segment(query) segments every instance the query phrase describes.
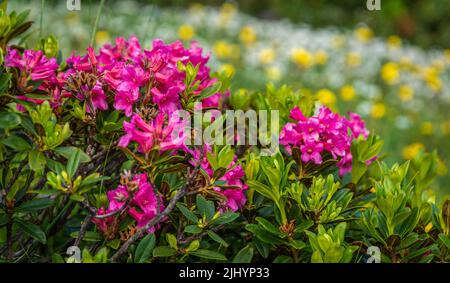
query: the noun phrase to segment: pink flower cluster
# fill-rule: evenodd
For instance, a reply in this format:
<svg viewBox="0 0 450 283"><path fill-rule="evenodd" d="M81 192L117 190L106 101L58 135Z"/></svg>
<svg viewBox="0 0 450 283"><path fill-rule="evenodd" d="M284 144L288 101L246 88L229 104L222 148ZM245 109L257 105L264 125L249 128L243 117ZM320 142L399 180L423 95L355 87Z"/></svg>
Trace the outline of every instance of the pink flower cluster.
<svg viewBox="0 0 450 283"><path fill-rule="evenodd" d="M21 54L15 49L9 48L5 57L5 67L16 68L20 71L18 82L18 88L26 92L36 91L28 86L30 80L37 82L38 81L42 82L37 88L38 90L47 92L55 97L59 97L59 91L57 77L57 71L59 67L55 58L48 59L43 53L42 51L26 50ZM18 98L25 101L30 101L39 104L43 102L44 100L28 98L24 95L19 95Z"/></svg>
<svg viewBox="0 0 450 283"><path fill-rule="evenodd" d="M136 174L129 185L120 185L115 189L107 192L107 196L109 201L109 205L107 209L102 208L98 210L98 215L112 214L124 209L126 213L135 219L139 228L144 226L160 212L163 211L164 207L161 197L156 195L150 183L148 182L146 174ZM92 221L96 224L99 230L105 233L114 225L117 215L112 215L104 218L96 218L94 217ZM152 233L155 229L153 226L148 232ZM132 195L131 200L128 200L131 193ZM128 203L129 207L123 208ZM158 201L159 203L159 212L158 209Z"/></svg>
<svg viewBox="0 0 450 283"><path fill-rule="evenodd" d="M245 190L249 189L247 185L243 183L242 179L245 175L244 171L241 165L237 164L237 160L236 155L231 164L228 166L227 171L218 181L224 181L227 188L215 187L214 188L215 191L221 194L226 198L226 202L222 204L221 210L228 209L235 211L239 210L245 205L247 200L245 194ZM214 172L207 158L207 153L212 151L210 146L206 144L203 148L204 152L202 161L201 162L201 169L207 173L209 177L213 177ZM200 156L199 150L192 152L195 160L199 160Z"/></svg>
<svg viewBox="0 0 450 283"><path fill-rule="evenodd" d="M72 55L67 61L69 68L62 77L66 80L74 79L81 72L92 74L96 80L96 84L89 88L80 90L79 97L92 97L92 104L96 109L105 110L108 106L105 92L112 93L114 109L124 111L126 116L132 116L133 111L138 104L143 105L154 103L162 113L169 113L181 108L179 95L187 88L184 83L185 73L178 69L177 62L185 64L191 63L199 68L195 81L199 83L195 92L199 92L215 83L216 79L210 77L210 69L206 65L210 57L202 55L202 50L194 41L189 49L184 48L181 42L177 41L167 45L161 40L154 40L152 50L142 49L137 38L133 36L127 41L122 38L116 38L115 45L107 44L100 49L97 55L92 48L88 48L88 54L83 56ZM221 95L218 93L202 102L206 103ZM82 93L88 91L88 95Z"/></svg>
<svg viewBox="0 0 450 283"><path fill-rule="evenodd" d="M161 152L169 150L175 150L182 149L187 150L185 143L187 137L184 129L186 124L175 115L171 115L168 119L167 125L165 125L166 115L161 111L153 120L147 123L137 114L133 115L130 122L124 122L124 130L126 134L119 140L119 146L123 147L127 147L132 140L139 144L139 151L142 153L147 153L156 148L160 150Z"/></svg>
<svg viewBox="0 0 450 283"><path fill-rule="evenodd" d="M58 65L55 58L47 59L42 51L26 50L21 54L15 49L9 49L5 58L6 67L18 68L24 75L24 83L31 81L43 81L40 90L46 90L53 99L52 105L56 107L62 103L62 98L75 98L81 101L86 101L87 110L92 113L98 110L107 110L112 103L114 109L122 111L130 118L137 106L144 106L151 102L162 112L167 114L181 108L179 95L187 88L184 82L185 72L179 70L177 65L179 61L185 65L189 62L198 67L198 72L195 78L196 88L193 93L198 94L218 80L210 76L210 68L206 65L209 59L209 55L202 55L203 50L194 41L187 50L179 40L169 45L158 39L154 40L152 50L142 49L137 38L132 36L128 41L122 38L116 38L115 45L107 44L100 48L98 53L91 47L87 48L87 54L83 56L73 54L66 60L67 68L63 71L57 73ZM219 105L221 94L217 93L201 101L204 106L215 107Z"/></svg>
<svg viewBox="0 0 450 283"><path fill-rule="evenodd" d="M306 163L311 161L317 164L321 164L325 153L331 154L332 158L339 160L337 164L341 176L351 171L352 159L350 148L352 140L361 135L366 139L369 133L365 126L364 121L356 113L349 113L349 120L333 112L328 108L324 106L319 110L318 115L306 118L298 107L291 110L290 118L296 121L295 123L287 123L283 128L280 134L280 144L284 145L287 151L291 153L292 147L298 147L301 152L301 160Z"/></svg>

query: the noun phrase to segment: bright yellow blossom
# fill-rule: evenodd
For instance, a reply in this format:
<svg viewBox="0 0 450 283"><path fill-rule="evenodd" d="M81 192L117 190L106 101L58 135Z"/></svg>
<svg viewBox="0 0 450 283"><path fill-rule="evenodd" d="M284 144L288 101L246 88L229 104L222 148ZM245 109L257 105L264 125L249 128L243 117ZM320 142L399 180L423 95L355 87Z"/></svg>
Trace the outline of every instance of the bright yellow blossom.
<svg viewBox="0 0 450 283"><path fill-rule="evenodd" d="M320 50L314 53L314 62L319 65L323 65L327 63L328 59L328 55L325 51L321 50Z"/></svg>
<svg viewBox="0 0 450 283"><path fill-rule="evenodd" d="M234 59L239 58L239 47L235 45L229 43L225 41L221 40L222 41L217 41L213 46L213 51L217 58L222 59L230 59L230 58Z"/></svg>
<svg viewBox="0 0 450 283"><path fill-rule="evenodd" d="M384 64L381 70L381 76L384 81L388 84L394 84L397 82L398 82L400 75L399 67L397 63L393 62L387 62L389 63Z"/></svg>
<svg viewBox="0 0 450 283"><path fill-rule="evenodd" d="M408 85L403 85L401 86L400 87L398 93L399 96L402 101L408 101L412 99L414 94L414 91L412 87Z"/></svg>
<svg viewBox="0 0 450 283"><path fill-rule="evenodd" d="M359 53L355 52L349 52L346 57L346 62L349 66L354 67L356 67L360 65L361 63L361 57Z"/></svg>
<svg viewBox="0 0 450 283"><path fill-rule="evenodd" d="M336 102L336 95L331 91L327 89L320 89L316 94L317 99L323 104L327 106L332 107Z"/></svg>
<svg viewBox="0 0 450 283"><path fill-rule="evenodd" d="M282 75L280 70L279 68L275 66L271 66L271 67L266 68L265 73L267 78L272 81L276 81L280 80Z"/></svg>
<svg viewBox="0 0 450 283"><path fill-rule="evenodd" d="M349 101L353 100L356 95L356 93L354 87L351 85L344 85L340 90L340 94L341 98L345 101Z"/></svg>
<svg viewBox="0 0 450 283"><path fill-rule="evenodd" d="M261 50L259 54L259 59L262 64L268 64L272 63L275 59L276 53L275 55L275 51L271 48L266 48L262 50Z"/></svg>
<svg viewBox="0 0 450 283"><path fill-rule="evenodd" d="M305 68L309 68L313 63L313 58L311 54L306 50L302 48L296 48L292 50L291 57L293 61L294 62L299 66Z"/></svg>
<svg viewBox="0 0 450 283"><path fill-rule="evenodd" d="M178 34L181 39L187 41L191 39L195 34L195 30L192 26L188 25L181 25L178 30Z"/></svg>
<svg viewBox="0 0 450 283"><path fill-rule="evenodd" d="M95 35L95 42L99 45L103 45L111 41L111 37L109 33L107 31L99 30Z"/></svg>
<svg viewBox="0 0 450 283"><path fill-rule="evenodd" d="M417 143L413 143L405 147L404 148L402 152L403 158L407 160L409 160L414 159L421 150L424 149L424 145L422 143L416 142Z"/></svg>
<svg viewBox="0 0 450 283"><path fill-rule="evenodd" d="M442 82L439 76L439 72L438 69L432 67L428 67L423 70L423 77L428 87L432 90L436 92L439 92L442 88Z"/></svg>
<svg viewBox="0 0 450 283"><path fill-rule="evenodd" d="M240 41L244 43L246 45L250 45L256 42L257 38L256 34L252 27L250 26L244 26L241 30L239 36Z"/></svg>
<svg viewBox="0 0 450 283"><path fill-rule="evenodd" d="M401 47L402 45L402 41L400 37L393 35L391 36L389 36L387 40L388 46L392 49L397 49Z"/></svg>
<svg viewBox="0 0 450 283"><path fill-rule="evenodd" d="M384 103L380 102L376 103L372 106L371 116L375 119L379 119L384 117L386 113L386 107Z"/></svg>
<svg viewBox="0 0 450 283"><path fill-rule="evenodd" d="M433 125L432 123L427 121L422 123L420 129L421 134L426 135L432 135L434 131Z"/></svg>
<svg viewBox="0 0 450 283"><path fill-rule="evenodd" d="M233 76L235 72L235 68L232 64L226 63L227 64L222 64L219 69L219 72L224 73L227 77L231 77Z"/></svg>
<svg viewBox="0 0 450 283"><path fill-rule="evenodd" d="M370 28L366 27L359 27L355 32L355 34L358 40L364 43L369 42L373 37L373 32Z"/></svg>

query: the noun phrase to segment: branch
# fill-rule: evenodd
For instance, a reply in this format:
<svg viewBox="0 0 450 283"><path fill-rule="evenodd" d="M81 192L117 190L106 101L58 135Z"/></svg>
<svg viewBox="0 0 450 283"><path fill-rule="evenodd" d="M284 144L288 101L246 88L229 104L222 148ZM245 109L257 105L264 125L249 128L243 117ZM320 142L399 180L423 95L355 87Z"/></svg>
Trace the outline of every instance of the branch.
<svg viewBox="0 0 450 283"><path fill-rule="evenodd" d="M131 245L141 237L143 233L149 229L157 224L174 209L177 202L185 195L186 191L189 186L193 185L196 174L197 175L200 168L201 162L203 158L203 149L201 149L199 159L196 166L188 179L186 184L180 189L170 201L169 203L162 213L160 213L153 218L150 222L140 229L122 245L120 249L112 256L111 261L115 261L119 259L128 249L130 245Z"/></svg>
<svg viewBox="0 0 450 283"><path fill-rule="evenodd" d="M74 246L79 246L87 230L89 224L92 217L89 213L85 218L82 224L78 235L74 243Z"/></svg>

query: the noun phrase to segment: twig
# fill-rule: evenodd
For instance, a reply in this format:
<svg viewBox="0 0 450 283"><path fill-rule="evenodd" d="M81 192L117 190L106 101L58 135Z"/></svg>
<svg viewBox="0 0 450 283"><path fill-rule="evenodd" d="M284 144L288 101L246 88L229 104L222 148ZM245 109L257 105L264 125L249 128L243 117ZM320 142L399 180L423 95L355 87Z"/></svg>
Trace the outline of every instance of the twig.
<svg viewBox="0 0 450 283"><path fill-rule="evenodd" d="M80 230L76 239L74 243L74 246L79 246L83 238L90 223L90 221L92 217L89 213L85 218L81 226Z"/></svg>
<svg viewBox="0 0 450 283"><path fill-rule="evenodd" d="M149 229L157 224L174 209L177 202L185 195L186 189L194 183L195 176L197 175L200 168L201 162L203 158L203 148L200 152L200 156L196 166L192 173L188 179L186 184L180 189L170 201L164 211L155 216L152 220L139 230L123 244L117 252L112 256L111 261L113 262L119 259L128 249L130 245L131 245L142 236L143 233Z"/></svg>

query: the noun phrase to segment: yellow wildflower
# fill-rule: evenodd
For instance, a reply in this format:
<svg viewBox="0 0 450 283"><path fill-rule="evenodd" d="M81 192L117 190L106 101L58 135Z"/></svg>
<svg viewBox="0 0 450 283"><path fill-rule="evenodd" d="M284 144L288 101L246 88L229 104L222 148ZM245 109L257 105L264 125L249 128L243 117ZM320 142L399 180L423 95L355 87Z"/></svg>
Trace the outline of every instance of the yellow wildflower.
<svg viewBox="0 0 450 283"><path fill-rule="evenodd" d="M296 48L292 50L291 57L294 62L299 66L305 68L309 68L313 63L313 58L311 54L309 52L302 48Z"/></svg>
<svg viewBox="0 0 450 283"><path fill-rule="evenodd" d="M257 38L256 34L252 27L250 26L244 26L241 30L239 35L240 41L247 45L250 45L256 42Z"/></svg>
<svg viewBox="0 0 450 283"><path fill-rule="evenodd" d="M376 119L379 119L384 117L386 113L386 107L384 103L380 102L376 103L372 106L371 116Z"/></svg>
<svg viewBox="0 0 450 283"><path fill-rule="evenodd" d="M450 134L450 122L446 121L442 123L441 126L441 131L443 135L447 135Z"/></svg>
<svg viewBox="0 0 450 283"><path fill-rule="evenodd" d="M230 44L225 41L221 40L222 41L217 41L213 46L213 51L217 58L221 59L238 58L239 56L239 49L236 45Z"/></svg>
<svg viewBox="0 0 450 283"><path fill-rule="evenodd" d="M327 89L320 89L316 94L317 99L323 104L330 107L334 105L336 102L336 95L331 91Z"/></svg>
<svg viewBox="0 0 450 283"><path fill-rule="evenodd" d="M396 49L400 48L402 45L402 41L400 37L393 35L388 37L387 41L389 48Z"/></svg>
<svg viewBox="0 0 450 283"><path fill-rule="evenodd" d="M381 76L384 81L389 84L395 84L398 80L400 76L399 67L397 63L393 62L389 62L385 64L384 64L381 70Z"/></svg>
<svg viewBox="0 0 450 283"><path fill-rule="evenodd" d="M404 159L409 160L414 159L421 150L424 149L424 145L422 143L416 142L417 143L413 143L403 148L402 153Z"/></svg>
<svg viewBox="0 0 450 283"><path fill-rule="evenodd" d="M338 49L342 47L345 43L345 38L342 36L336 36L334 37L333 38L331 44L334 49Z"/></svg>
<svg viewBox="0 0 450 283"><path fill-rule="evenodd" d="M178 34L181 39L187 41L191 39L195 34L195 30L192 26L188 25L181 25L178 30Z"/></svg>
<svg viewBox="0 0 450 283"><path fill-rule="evenodd" d="M426 83L429 88L436 92L439 92L442 88L442 82L439 76L439 72L436 68L430 67L428 67L423 70L423 76Z"/></svg>
<svg viewBox="0 0 450 283"><path fill-rule="evenodd" d="M97 32L96 31L95 38L95 42L99 45L103 45L109 42L110 42L111 38L109 33L106 31L101 30Z"/></svg>
<svg viewBox="0 0 450 283"><path fill-rule="evenodd" d="M227 64L222 64L219 69L219 72L224 73L227 77L231 77L233 76L235 72L235 68L232 64L226 63Z"/></svg>
<svg viewBox="0 0 450 283"><path fill-rule="evenodd" d="M262 64L268 64L272 63L275 59L275 51L271 48L266 48L262 50L261 50L259 54L259 59Z"/></svg>
<svg viewBox="0 0 450 283"><path fill-rule="evenodd" d="M421 125L420 132L421 130L421 134L426 135L432 135L434 130L433 128L433 124L430 122L423 122Z"/></svg>
<svg viewBox="0 0 450 283"><path fill-rule="evenodd" d="M373 37L373 31L368 27L359 27L355 32L356 38L360 41L364 43L369 42Z"/></svg>
<svg viewBox="0 0 450 283"><path fill-rule="evenodd" d="M355 52L349 52L346 57L346 62L349 66L354 67L356 67L360 65L361 63L361 57L359 53Z"/></svg>
<svg viewBox="0 0 450 283"><path fill-rule="evenodd" d="M328 55L325 51L321 50L318 50L314 55L314 62L320 65L323 65L327 63L328 59Z"/></svg>
<svg viewBox="0 0 450 283"><path fill-rule="evenodd" d="M352 85L344 85L340 90L340 94L341 98L345 101L349 101L353 100L356 95L355 89L354 89Z"/></svg>
<svg viewBox="0 0 450 283"><path fill-rule="evenodd" d="M412 87L408 85L403 85L401 86L400 86L398 94L401 100L403 101L407 101L411 100L414 94L414 91Z"/></svg>
<svg viewBox="0 0 450 283"><path fill-rule="evenodd" d="M278 81L281 77L281 72L279 68L275 66L271 66L271 67L266 68L265 73L267 78L272 81Z"/></svg>

